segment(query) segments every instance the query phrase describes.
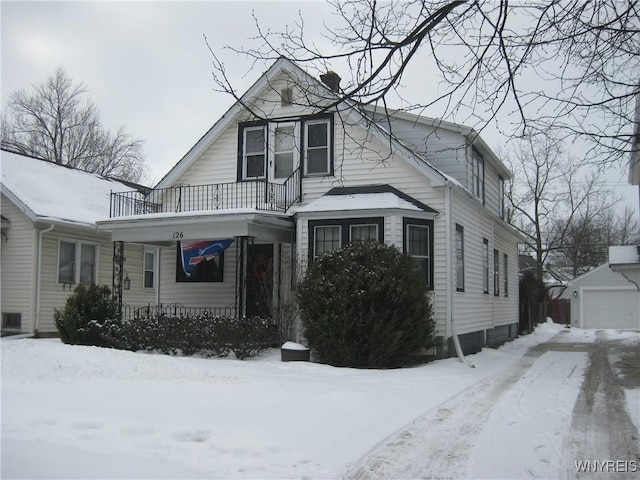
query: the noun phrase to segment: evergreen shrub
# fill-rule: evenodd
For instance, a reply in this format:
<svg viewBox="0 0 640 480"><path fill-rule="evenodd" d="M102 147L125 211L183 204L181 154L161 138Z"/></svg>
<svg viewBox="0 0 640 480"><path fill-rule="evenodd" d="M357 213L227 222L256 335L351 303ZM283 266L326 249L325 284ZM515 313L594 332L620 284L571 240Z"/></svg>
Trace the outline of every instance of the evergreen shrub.
<svg viewBox="0 0 640 480"><path fill-rule="evenodd" d="M105 346L102 337L96 334L96 328L89 327L89 323L96 325L104 325L108 320L118 319L118 307L112 297L110 289L106 286L101 286L93 284L79 284L68 298L62 311L55 310L54 315L55 324L60 334L61 339L64 343L71 344Z"/></svg>
<svg viewBox="0 0 640 480"><path fill-rule="evenodd" d="M326 253L311 264L297 290L305 337L313 353L319 361L336 366L368 368L391 368L406 365L414 361L416 352L433 345L435 328L426 282L423 275L415 269L413 259L399 251L396 247L375 242L352 243L343 249Z"/></svg>
<svg viewBox="0 0 640 480"><path fill-rule="evenodd" d="M90 321L89 328L93 330L96 338L100 338L100 345L131 351L158 351L165 354L199 355L206 357L225 357L232 351L240 360L255 356L277 344L277 327L267 320L258 318L236 318L204 314L195 316L173 316L163 315L144 317L121 321L115 320L100 324Z"/></svg>

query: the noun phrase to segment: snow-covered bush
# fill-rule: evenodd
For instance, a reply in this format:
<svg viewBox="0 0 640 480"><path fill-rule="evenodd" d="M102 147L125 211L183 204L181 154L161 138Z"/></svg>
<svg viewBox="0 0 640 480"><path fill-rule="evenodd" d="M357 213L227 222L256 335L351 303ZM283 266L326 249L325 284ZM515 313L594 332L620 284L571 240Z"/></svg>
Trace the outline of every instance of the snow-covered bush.
<svg viewBox="0 0 640 480"><path fill-rule="evenodd" d="M54 319L62 341L69 344L92 345L105 346L100 335L96 336L96 329L88 327L90 322L96 325L104 325L107 321L118 318L118 307L112 297L110 289L106 286L100 286L93 284L79 284L68 298L62 312L56 309L54 313Z"/></svg>
<svg viewBox="0 0 640 480"><path fill-rule="evenodd" d="M425 279L414 267L413 259L392 246L373 242L351 244L343 249L327 253L311 264L298 288L298 297L305 338L317 358L322 362L337 366L345 366L371 368L388 368L401 366L411 362L416 352L433 344L435 327Z"/></svg>
<svg viewBox="0 0 640 480"><path fill-rule="evenodd" d="M196 316L170 316L164 315L145 317L121 321L112 321L102 324L91 322L89 326L101 340L101 345L126 350L136 351L140 350L157 351L167 354L200 355L209 357L216 356L225 357L232 351L238 359L252 357L277 344L277 328L267 320L256 318L244 318L240 319L203 314Z"/></svg>

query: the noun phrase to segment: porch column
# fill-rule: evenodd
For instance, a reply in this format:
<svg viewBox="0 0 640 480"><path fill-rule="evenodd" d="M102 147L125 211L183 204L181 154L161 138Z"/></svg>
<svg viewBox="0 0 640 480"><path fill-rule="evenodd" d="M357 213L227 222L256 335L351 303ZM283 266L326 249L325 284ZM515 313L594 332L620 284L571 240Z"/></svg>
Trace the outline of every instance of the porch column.
<svg viewBox="0 0 640 480"><path fill-rule="evenodd" d="M113 258L112 295L116 302L117 302L119 319L122 320L123 310L123 288L124 266L124 241L114 241Z"/></svg>
<svg viewBox="0 0 640 480"><path fill-rule="evenodd" d="M247 277L248 259L247 254L249 241L249 237L245 236L240 237L236 237L237 246L236 255L236 299L235 303L236 311L236 315L240 318L246 317L247 289Z"/></svg>

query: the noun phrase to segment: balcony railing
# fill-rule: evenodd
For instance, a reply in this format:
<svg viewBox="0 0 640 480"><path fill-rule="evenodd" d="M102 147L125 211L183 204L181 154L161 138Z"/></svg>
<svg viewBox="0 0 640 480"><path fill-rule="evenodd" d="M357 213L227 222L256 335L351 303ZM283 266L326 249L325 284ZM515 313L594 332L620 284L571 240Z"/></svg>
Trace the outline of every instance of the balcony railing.
<svg viewBox="0 0 640 480"><path fill-rule="evenodd" d="M159 213L172 213L196 211L224 210L250 208L260 210L280 212L285 212L301 198L301 173L299 167L282 184L262 180L202 185L185 185L168 188L154 189L146 195L136 191L122 192L112 192L110 203L110 218L118 217Z"/></svg>

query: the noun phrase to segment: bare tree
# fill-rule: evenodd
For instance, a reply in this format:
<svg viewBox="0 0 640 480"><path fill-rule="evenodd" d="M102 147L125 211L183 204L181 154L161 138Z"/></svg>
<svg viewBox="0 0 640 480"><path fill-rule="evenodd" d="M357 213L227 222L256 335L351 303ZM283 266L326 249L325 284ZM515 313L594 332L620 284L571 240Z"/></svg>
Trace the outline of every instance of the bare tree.
<svg viewBox="0 0 640 480"><path fill-rule="evenodd" d="M607 191L602 189L596 174L583 175L577 161L569 159L563 151L562 142L547 135L537 135L523 140L517 144L518 148L510 157L510 168L517 173L507 186L506 197L511 206L510 223L522 234L526 241L525 250L535 258L535 277L541 286L547 269L546 265L550 256L558 257L571 237L573 227L580 222L591 222L607 213L616 202ZM540 295L539 301L544 302L544 296ZM544 314L542 307L539 311Z"/></svg>
<svg viewBox="0 0 640 480"><path fill-rule="evenodd" d="M265 26L254 16L257 33L254 39L256 46L229 47L233 52L244 54L254 65L284 56L303 64L308 70L323 73L327 70L339 70L346 82L331 103L323 99L317 106L329 110L347 99L356 104L386 107L392 97L406 110L472 125L479 132L504 109L516 113L510 121L513 128L502 122L499 129L509 134L527 135L555 130L558 138L583 139L588 151L584 159L602 166L626 161L639 144L633 142L635 98L640 90L640 0L531 0L524 2L501 0L422 0L386 2L375 0L333 0L336 22L326 26L325 40L320 48L307 37L303 15L296 24L278 32ZM408 71L418 65L426 72L439 74L440 88L423 88L424 98L405 101L402 85ZM219 90L239 98L221 56L212 51L215 81Z"/></svg>
<svg viewBox="0 0 640 480"><path fill-rule="evenodd" d="M142 154L142 140L134 138L121 127L114 132L108 131L102 124L98 110L94 103L83 98L88 91L84 84L74 84L61 67L43 83L33 87L33 91L19 90L12 93L8 99L6 113L2 122L2 148L19 153L55 162L60 164L106 176L137 182L145 178L147 171Z"/></svg>
<svg viewBox="0 0 640 480"><path fill-rule="evenodd" d="M640 242L640 230L634 212L628 208L624 210L622 215L618 215L615 209L611 208L603 211L597 208L593 216L588 205L569 221L560 218L557 229L565 232L562 244L551 254L548 262L553 268L561 271L571 278L581 275L608 261L608 247L614 245L633 245Z"/></svg>

